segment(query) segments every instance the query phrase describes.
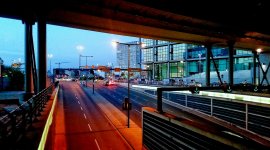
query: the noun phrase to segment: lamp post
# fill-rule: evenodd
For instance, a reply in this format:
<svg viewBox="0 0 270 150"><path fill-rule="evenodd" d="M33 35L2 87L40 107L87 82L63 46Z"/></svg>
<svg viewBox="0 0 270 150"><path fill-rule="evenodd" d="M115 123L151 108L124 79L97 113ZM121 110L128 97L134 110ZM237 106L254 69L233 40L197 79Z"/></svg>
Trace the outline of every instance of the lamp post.
<svg viewBox="0 0 270 150"><path fill-rule="evenodd" d="M259 57L259 56L262 51L262 50L263 49L259 48L256 50L257 52L258 66L258 85L261 86L260 81L260 71L261 73L259 62L260 64Z"/></svg>
<svg viewBox="0 0 270 150"><path fill-rule="evenodd" d="M128 121L128 128L130 127L129 122L130 115L129 110L131 109L130 96L130 47L133 46L137 46L144 47L144 44L142 43L122 43L115 41L112 42L113 46L117 47L115 46L120 45L124 45L128 46L128 68L127 66L128 74L128 96L129 97L125 98L125 101L123 105L124 107L122 108L127 109Z"/></svg>
<svg viewBox="0 0 270 150"><path fill-rule="evenodd" d="M92 57L94 56L87 56L79 55L79 68L81 68L81 57L85 57L86 59L85 69L87 66L88 68L87 62L87 58Z"/></svg>

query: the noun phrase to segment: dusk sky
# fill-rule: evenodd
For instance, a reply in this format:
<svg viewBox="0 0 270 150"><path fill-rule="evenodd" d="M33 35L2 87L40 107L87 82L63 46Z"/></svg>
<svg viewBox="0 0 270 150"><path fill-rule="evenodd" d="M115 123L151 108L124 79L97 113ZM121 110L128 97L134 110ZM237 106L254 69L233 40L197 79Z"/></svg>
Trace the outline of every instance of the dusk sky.
<svg viewBox="0 0 270 150"><path fill-rule="evenodd" d="M116 65L116 52L115 48L111 45L111 41L115 40L121 42L127 42L136 41L139 39L136 37L131 37L119 35L109 34L100 32L96 32L88 30L83 30L52 25L47 25L47 53L54 55L51 59L52 69L58 67L57 62L70 62L61 64L61 68L77 68L79 64L79 54L86 56L93 56L93 58L88 58L88 65L106 65L109 63L113 63L113 65ZM3 18L0 18L0 56L4 61L4 65L10 66L14 60L24 62L25 41L24 40L25 37L24 26L20 20L15 20ZM35 55L37 52L37 36L36 23L33 27L33 33L35 49ZM81 64L85 66L85 58L82 58ZM49 59L48 61L48 70L49 68Z"/></svg>

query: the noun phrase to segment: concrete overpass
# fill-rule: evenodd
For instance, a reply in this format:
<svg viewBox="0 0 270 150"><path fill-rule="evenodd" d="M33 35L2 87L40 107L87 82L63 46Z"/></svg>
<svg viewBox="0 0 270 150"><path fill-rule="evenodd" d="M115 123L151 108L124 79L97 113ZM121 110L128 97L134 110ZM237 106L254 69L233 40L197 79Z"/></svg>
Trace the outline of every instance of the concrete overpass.
<svg viewBox="0 0 270 150"><path fill-rule="evenodd" d="M205 44L210 52L212 45L224 46L229 47L229 83L233 85L233 53L234 47L243 48L254 50L261 47L265 53L270 51L270 32L268 28L270 24L264 20L268 17L266 12L270 4L263 1L228 1L222 0L217 2L213 1L203 1L199 2L194 0L186 1L173 0L169 1L161 0L78 0L61 0L55 1L51 0L35 1L30 0L26 1L13 0L1 2L0 8L0 16L9 18L20 19L25 23L26 37L26 92L31 92L31 69L35 79L40 78L35 87L39 86L39 91L45 88L45 84L40 79L45 79L46 71L46 24L51 24L117 34L174 41L181 42ZM37 74L35 71L35 66L31 57L33 53L31 49L33 49L32 30L32 25L38 21L38 68L45 68L40 70ZM210 53L207 53L206 59L208 68L210 68ZM210 83L210 72L206 69L206 82ZM258 58L254 52L254 61Z"/></svg>

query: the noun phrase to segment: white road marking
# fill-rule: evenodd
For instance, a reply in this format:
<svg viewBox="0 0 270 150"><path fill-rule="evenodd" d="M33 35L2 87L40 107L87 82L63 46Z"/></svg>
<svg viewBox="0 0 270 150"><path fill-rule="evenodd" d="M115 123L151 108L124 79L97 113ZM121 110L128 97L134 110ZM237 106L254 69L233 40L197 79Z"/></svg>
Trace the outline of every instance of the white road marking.
<svg viewBox="0 0 270 150"><path fill-rule="evenodd" d="M78 99L77 95L76 98L77 99Z"/></svg>
<svg viewBox="0 0 270 150"><path fill-rule="evenodd" d="M92 131L92 128L91 128L90 124L88 124L89 130Z"/></svg>
<svg viewBox="0 0 270 150"><path fill-rule="evenodd" d="M85 113L84 114L85 119L87 119Z"/></svg>
<svg viewBox="0 0 270 150"><path fill-rule="evenodd" d="M84 110L82 109L84 108L80 107L82 111Z"/></svg>
<svg viewBox="0 0 270 150"><path fill-rule="evenodd" d="M100 150L99 144L98 143L96 139L95 138L95 142L98 148L98 150Z"/></svg>
<svg viewBox="0 0 270 150"><path fill-rule="evenodd" d="M79 100L78 103L79 104L80 104Z"/></svg>
<svg viewBox="0 0 270 150"><path fill-rule="evenodd" d="M141 113L141 112L135 109L136 112Z"/></svg>

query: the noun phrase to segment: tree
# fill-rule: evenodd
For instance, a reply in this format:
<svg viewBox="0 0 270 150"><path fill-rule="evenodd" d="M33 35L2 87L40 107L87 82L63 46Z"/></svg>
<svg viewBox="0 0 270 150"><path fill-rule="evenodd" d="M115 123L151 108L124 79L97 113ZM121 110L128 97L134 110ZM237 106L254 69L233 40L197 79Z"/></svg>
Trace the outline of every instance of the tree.
<svg viewBox="0 0 270 150"><path fill-rule="evenodd" d="M18 68L6 67L5 65L3 72L3 76L7 76L10 82L8 88L8 90L24 90L24 75Z"/></svg>

